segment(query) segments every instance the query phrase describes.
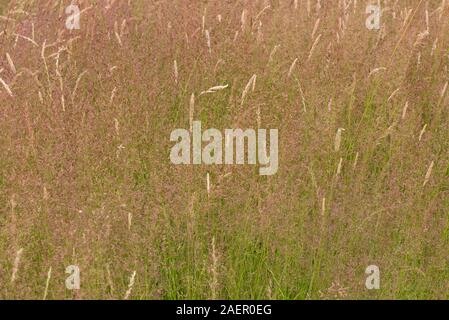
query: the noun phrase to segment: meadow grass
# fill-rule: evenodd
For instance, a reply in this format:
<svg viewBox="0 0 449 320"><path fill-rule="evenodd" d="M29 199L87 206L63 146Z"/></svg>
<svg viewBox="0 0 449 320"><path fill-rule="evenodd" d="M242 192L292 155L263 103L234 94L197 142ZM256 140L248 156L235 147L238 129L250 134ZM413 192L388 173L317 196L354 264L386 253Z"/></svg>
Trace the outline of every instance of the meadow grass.
<svg viewBox="0 0 449 320"><path fill-rule="evenodd" d="M260 1L77 1L82 11L80 30L65 30L65 10L71 1L0 0L0 161L0 299L242 299L449 299L449 100L447 91L449 59L449 1L382 1L381 30L368 30L365 26L367 1L282 0ZM170 164L170 131L179 128L189 129L193 121L201 121L204 128L279 128L279 171L274 176L259 176L257 166L181 166ZM381 273L380 290L365 289L366 267L377 264ZM81 289L73 291L66 289L66 266L80 266Z"/></svg>

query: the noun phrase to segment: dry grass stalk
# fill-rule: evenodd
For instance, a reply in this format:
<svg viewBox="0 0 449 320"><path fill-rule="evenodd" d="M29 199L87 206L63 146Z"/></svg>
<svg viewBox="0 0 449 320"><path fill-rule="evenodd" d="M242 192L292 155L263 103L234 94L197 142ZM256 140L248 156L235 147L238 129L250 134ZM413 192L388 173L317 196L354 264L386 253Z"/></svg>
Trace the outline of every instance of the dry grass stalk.
<svg viewBox="0 0 449 320"><path fill-rule="evenodd" d="M409 103L407 100L406 102L403 109L402 114L402 119L405 119L408 109Z"/></svg>
<svg viewBox="0 0 449 320"><path fill-rule="evenodd" d="M200 96L206 94L212 93L216 93L217 92L225 89L228 88L229 85L220 85L212 87L207 90L200 93Z"/></svg>
<svg viewBox="0 0 449 320"><path fill-rule="evenodd" d="M106 265L107 276L108 284L110 288L110 291L113 296L114 292L114 287L111 275L109 264Z"/></svg>
<svg viewBox="0 0 449 320"><path fill-rule="evenodd" d="M129 212L128 215L128 230L131 230L132 222L132 217L133 217L131 212Z"/></svg>
<svg viewBox="0 0 449 320"><path fill-rule="evenodd" d="M211 41L210 34L209 30L205 30L205 34L206 40L207 45L209 54L211 54Z"/></svg>
<svg viewBox="0 0 449 320"><path fill-rule="evenodd" d="M2 78L0 78L0 82L3 86L6 91L9 95L9 96L13 97L13 94L10 88Z"/></svg>
<svg viewBox="0 0 449 320"><path fill-rule="evenodd" d="M443 88L440 93L440 98L438 104L438 105L442 105L441 104L443 101L445 97L446 92L448 87L449 82L446 82L444 86L443 87Z"/></svg>
<svg viewBox="0 0 449 320"><path fill-rule="evenodd" d="M312 57L317 45L318 45L319 42L321 38L321 33L315 40L310 50L309 55L307 61L309 61Z"/></svg>
<svg viewBox="0 0 449 320"><path fill-rule="evenodd" d="M324 197L322 198L321 209L321 216L323 217L325 216L326 208L326 198Z"/></svg>
<svg viewBox="0 0 449 320"><path fill-rule="evenodd" d="M175 59L173 65L174 71L175 83L178 84L178 75L179 77L178 70L178 65L176 60Z"/></svg>
<svg viewBox="0 0 449 320"><path fill-rule="evenodd" d="M400 88L397 88L389 97L387 100L387 103L391 101L396 94L400 91Z"/></svg>
<svg viewBox="0 0 449 320"><path fill-rule="evenodd" d="M247 11L245 8L242 12L241 17L241 28L242 32L244 32L246 27Z"/></svg>
<svg viewBox="0 0 449 320"><path fill-rule="evenodd" d="M383 67L378 67L380 68L376 68L371 71L368 76L368 78L372 76L370 75L373 75L381 71L387 70L387 68Z"/></svg>
<svg viewBox="0 0 449 320"><path fill-rule="evenodd" d="M76 93L77 90L82 77L87 73L87 70L86 70L82 72L78 77L76 81L75 86L72 92L72 101L74 101Z"/></svg>
<svg viewBox="0 0 449 320"><path fill-rule="evenodd" d="M424 31L418 34L417 38L414 44L414 48L418 48L422 46L429 35L429 31L427 30Z"/></svg>
<svg viewBox="0 0 449 320"><path fill-rule="evenodd" d="M318 30L320 22L320 18L317 18L317 19L314 26L311 36L311 39L314 39L315 37L316 31Z"/></svg>
<svg viewBox="0 0 449 320"><path fill-rule="evenodd" d="M429 125L427 124L425 124L422 129L419 136L419 141L420 143L422 139L424 134L425 134L427 126Z"/></svg>
<svg viewBox="0 0 449 320"><path fill-rule="evenodd" d="M51 277L52 271L52 267L50 267L48 271L46 283L43 299L44 300L46 300L48 293L49 285Z"/></svg>
<svg viewBox="0 0 449 320"><path fill-rule="evenodd" d="M278 49L279 49L280 45L278 44L277 46L276 44L270 53L268 61L268 65L269 64L273 61L273 58Z"/></svg>
<svg viewBox="0 0 449 320"><path fill-rule="evenodd" d="M194 115L195 99L195 95L193 92L190 99L189 108L189 124L190 132L193 132L193 125Z"/></svg>
<svg viewBox="0 0 449 320"><path fill-rule="evenodd" d="M12 59L9 54L10 53L6 53L6 57L10 68L13 73L16 74L17 74L17 71Z"/></svg>
<svg viewBox="0 0 449 320"><path fill-rule="evenodd" d="M429 181L431 176L434 165L434 161L433 160L428 168L427 172L425 176L425 181L424 179L423 187L426 186L426 185Z"/></svg>
<svg viewBox="0 0 449 320"><path fill-rule="evenodd" d="M218 297L218 289L219 285L218 278L218 256L216 251L215 238L215 237L212 238L211 253L211 265L210 269L211 277L210 283L211 295L211 299L215 301Z"/></svg>
<svg viewBox="0 0 449 320"><path fill-rule="evenodd" d="M13 283L14 283L17 277L17 275L23 251L23 247L16 252L16 255L13 266L12 274L10 282Z"/></svg>
<svg viewBox="0 0 449 320"><path fill-rule="evenodd" d="M130 278L127 292L125 293L124 300L128 300L131 295L133 287L135 283L136 271L134 271L131 276Z"/></svg>
<svg viewBox="0 0 449 320"><path fill-rule="evenodd" d="M206 176L206 180L207 194L209 195L211 190L210 175L208 172Z"/></svg>
<svg viewBox="0 0 449 320"><path fill-rule="evenodd" d="M355 157L353 165L353 166L354 171L357 166L359 158L359 152L357 152Z"/></svg>
<svg viewBox="0 0 449 320"><path fill-rule="evenodd" d="M341 173L343 161L343 158L340 158L339 164L338 164L336 176L338 177Z"/></svg>
<svg viewBox="0 0 449 320"><path fill-rule="evenodd" d="M346 130L343 128L338 128L335 138L334 144L334 148L335 152L338 152L340 150L342 138L342 132Z"/></svg>
<svg viewBox="0 0 449 320"><path fill-rule="evenodd" d="M288 72L287 78L290 78L292 74L298 60L298 58L296 58L291 65Z"/></svg>
<svg viewBox="0 0 449 320"><path fill-rule="evenodd" d="M241 101L241 106L243 106L245 101L245 99L250 89L251 89L251 87L253 92L255 89L255 85L257 77L257 76L255 73L250 79L247 84L242 94Z"/></svg>

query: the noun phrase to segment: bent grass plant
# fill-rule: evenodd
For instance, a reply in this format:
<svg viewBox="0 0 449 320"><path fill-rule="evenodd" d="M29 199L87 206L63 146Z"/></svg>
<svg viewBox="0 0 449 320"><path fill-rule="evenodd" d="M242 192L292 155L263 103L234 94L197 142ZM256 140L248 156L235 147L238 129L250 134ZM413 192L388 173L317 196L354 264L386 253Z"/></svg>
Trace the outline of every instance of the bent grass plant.
<svg viewBox="0 0 449 320"><path fill-rule="evenodd" d="M379 1L382 8L381 30L368 30L365 26L367 0L349 1L163 1L80 1L80 30L65 29L65 9L72 1L0 0L0 229L0 299L447 299L449 279L447 244L449 237L449 101L448 97L449 1ZM201 121L206 128L279 128L279 170L273 177L258 176L258 167L242 165L176 166L169 162L170 132L179 128L192 129L194 121ZM77 265L81 271L81 290L71 291L65 287L66 266ZM366 269L370 264L380 267L381 289L366 290Z"/></svg>

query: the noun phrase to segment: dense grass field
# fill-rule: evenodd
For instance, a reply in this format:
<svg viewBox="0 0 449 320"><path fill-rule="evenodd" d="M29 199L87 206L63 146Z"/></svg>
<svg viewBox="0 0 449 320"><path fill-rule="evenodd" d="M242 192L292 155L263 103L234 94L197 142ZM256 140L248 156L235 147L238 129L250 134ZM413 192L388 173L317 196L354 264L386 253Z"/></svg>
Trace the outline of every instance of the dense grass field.
<svg viewBox="0 0 449 320"><path fill-rule="evenodd" d="M368 30L366 6L378 1L333 0L197 1L190 0L76 1L81 11L79 29L67 30L65 10L72 0L0 0L0 299L449 299L449 0L381 0L380 29ZM188 129L192 120L200 120L204 128L263 128L279 130L279 171L273 176L261 176L255 165L175 165L170 162L170 133L177 128ZM380 268L380 289L367 290L365 269L372 264ZM80 267L80 289L67 288L67 266ZM224 86L214 93L200 94L214 86Z"/></svg>

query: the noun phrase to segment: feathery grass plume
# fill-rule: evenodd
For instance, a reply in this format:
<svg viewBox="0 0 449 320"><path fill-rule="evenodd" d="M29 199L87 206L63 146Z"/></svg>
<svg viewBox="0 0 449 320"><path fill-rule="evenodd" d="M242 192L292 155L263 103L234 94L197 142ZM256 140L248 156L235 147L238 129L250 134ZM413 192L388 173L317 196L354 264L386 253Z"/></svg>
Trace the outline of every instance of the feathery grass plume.
<svg viewBox="0 0 449 320"><path fill-rule="evenodd" d="M427 9L426 9L425 13L425 17L426 27L427 32L430 32L429 16L429 13Z"/></svg>
<svg viewBox="0 0 449 320"><path fill-rule="evenodd" d="M205 34L208 50L209 54L211 54L211 41L210 34L209 30L205 30Z"/></svg>
<svg viewBox="0 0 449 320"><path fill-rule="evenodd" d="M178 65L176 60L175 59L173 65L174 71L175 83L178 84Z"/></svg>
<svg viewBox="0 0 449 320"><path fill-rule="evenodd" d="M204 12L202 16L202 22L201 33L204 33L205 29L206 14L206 10L207 10L205 7Z"/></svg>
<svg viewBox="0 0 449 320"><path fill-rule="evenodd" d="M44 185L43 190L43 198L46 202L48 199L49 201L50 195L46 187Z"/></svg>
<svg viewBox="0 0 449 320"><path fill-rule="evenodd" d="M114 99L117 91L117 89L115 86L111 93L110 100L110 105L112 105Z"/></svg>
<svg viewBox="0 0 449 320"><path fill-rule="evenodd" d="M65 103L65 99L63 94L61 94L61 102L62 110L65 111L66 111Z"/></svg>
<svg viewBox="0 0 449 320"><path fill-rule="evenodd" d="M19 268L21 258L23 251L23 247L16 252L16 256L14 261L12 273L10 282L13 283L14 283L17 277L17 273Z"/></svg>
<svg viewBox="0 0 449 320"><path fill-rule="evenodd" d="M382 136L380 136L379 140L383 139L389 136L393 133L394 129L396 126L398 122L399 121L395 121L392 125L390 125Z"/></svg>
<svg viewBox="0 0 449 320"><path fill-rule="evenodd" d="M311 0L307 0L307 5L306 7L307 11L307 15L309 18L311 11Z"/></svg>
<svg viewBox="0 0 449 320"><path fill-rule="evenodd" d="M125 294L124 299L124 300L128 300L131 295L133 287L135 283L135 281L136 271L134 271L131 276L129 282L128 289Z"/></svg>
<svg viewBox="0 0 449 320"><path fill-rule="evenodd" d="M75 96L76 92L82 77L87 73L87 70L86 70L82 72L78 77L76 81L74 89L73 89L71 97L73 103Z"/></svg>
<svg viewBox="0 0 449 320"><path fill-rule="evenodd" d="M254 19L252 19L254 22L252 26L254 27L256 25L257 21L262 22L260 21L259 20L260 16L266 11L271 8L271 5L268 5L266 6L256 15Z"/></svg>
<svg viewBox="0 0 449 320"><path fill-rule="evenodd" d="M236 41L239 35L239 31L237 30L235 33L233 40L233 42L237 42Z"/></svg>
<svg viewBox="0 0 449 320"><path fill-rule="evenodd" d="M343 128L338 128L335 138L334 144L334 148L335 152L338 152L340 150L342 138L342 132L346 130Z"/></svg>
<svg viewBox="0 0 449 320"><path fill-rule="evenodd" d="M12 59L9 54L10 53L6 53L6 57L10 68L13 73L16 74L17 74L17 71Z"/></svg>
<svg viewBox="0 0 449 320"><path fill-rule="evenodd" d="M404 21L404 22L401 34L398 41L395 46L391 55L390 56L391 62L393 62L393 59L398 48L403 39L406 34L407 31L420 7L423 2L423 0L420 0L420 1L415 9L416 10L410 9L410 10ZM410 15L413 11L413 15L410 17Z"/></svg>
<svg viewBox="0 0 449 320"><path fill-rule="evenodd" d="M426 173L424 182L423 183L423 187L426 186L426 185L429 181L431 176L434 165L434 161L432 161Z"/></svg>
<svg viewBox="0 0 449 320"><path fill-rule="evenodd" d="M326 208L326 198L324 197L322 198L321 209L321 214L323 218L325 216Z"/></svg>
<svg viewBox="0 0 449 320"><path fill-rule="evenodd" d="M290 78L292 74L298 60L298 58L296 58L291 65L288 72L287 78Z"/></svg>
<svg viewBox="0 0 449 320"><path fill-rule="evenodd" d="M440 98L438 103L438 107L442 103L445 97L446 92L448 87L449 82L446 82L444 86L443 87L443 88L440 93Z"/></svg>
<svg viewBox="0 0 449 320"><path fill-rule="evenodd" d="M245 8L242 12L241 17L241 28L242 32L244 32L246 27L247 10Z"/></svg>
<svg viewBox="0 0 449 320"><path fill-rule="evenodd" d="M218 60L214 67L214 74L216 74L219 66L222 64L225 64L225 61L222 59L218 59Z"/></svg>
<svg viewBox="0 0 449 320"><path fill-rule="evenodd" d="M432 45L431 56L434 56L434 54L437 48L438 42L438 40L440 39L436 38L433 43Z"/></svg>
<svg viewBox="0 0 449 320"><path fill-rule="evenodd" d="M43 299L44 300L46 300L48 294L48 290L51 277L52 269L52 267L50 267L48 271L46 283Z"/></svg>
<svg viewBox="0 0 449 320"><path fill-rule="evenodd" d="M250 79L247 84L242 94L241 101L241 106L243 106L246 97L250 89L252 88L253 92L255 88L255 84L257 76L255 73Z"/></svg>
<svg viewBox="0 0 449 320"><path fill-rule="evenodd" d="M441 19L444 13L444 11L446 4L446 0L442 0L441 6L439 8L440 13L439 16L439 21L441 21Z"/></svg>
<svg viewBox="0 0 449 320"><path fill-rule="evenodd" d="M263 38L262 26L262 22L260 21L259 20L259 25L257 29L256 43L259 44L262 42Z"/></svg>
<svg viewBox="0 0 449 320"><path fill-rule="evenodd" d="M334 99L330 98L327 105L328 111L331 112L332 110L332 104L333 100Z"/></svg>
<svg viewBox="0 0 449 320"><path fill-rule="evenodd" d="M422 140L423 136L425 133L426 129L428 125L429 124L425 124L422 129L419 136L419 142Z"/></svg>
<svg viewBox="0 0 449 320"><path fill-rule="evenodd" d="M359 156L359 152L357 152L354 160L353 167L353 169L354 171L358 163Z"/></svg>
<svg viewBox="0 0 449 320"><path fill-rule="evenodd" d="M204 91L200 93L200 96L204 94L213 93L217 92L218 91L224 90L224 89L228 88L229 85L228 84L226 85L220 85L209 88L207 91Z"/></svg>
<svg viewBox="0 0 449 320"><path fill-rule="evenodd" d="M414 44L414 48L418 48L422 46L424 43L424 42L429 35L429 31L427 30L424 31L418 34L417 38Z"/></svg>
<svg viewBox="0 0 449 320"><path fill-rule="evenodd" d="M311 58L321 38L321 33L315 40L310 50L309 55L307 60L308 62Z"/></svg>
<svg viewBox="0 0 449 320"><path fill-rule="evenodd" d="M298 7L298 0L294 0L294 9L296 10Z"/></svg>
<svg viewBox="0 0 449 320"><path fill-rule="evenodd" d="M46 75L49 88L51 88L51 83L49 71L47 61L45 55L45 51L47 47L46 42L47 40L45 39L42 45L41 52L41 57L43 61L45 70L46 71ZM50 90L48 92L50 98L52 98L52 94Z"/></svg>
<svg viewBox="0 0 449 320"><path fill-rule="evenodd" d="M132 222L132 214L130 211L128 214L128 230L131 230Z"/></svg>
<svg viewBox="0 0 449 320"><path fill-rule="evenodd" d="M109 264L106 264L106 268L108 284L110 288L110 293L113 294L114 294L114 287L111 275Z"/></svg>
<svg viewBox="0 0 449 320"><path fill-rule="evenodd" d="M314 26L311 36L311 39L314 39L315 37L316 31L318 30L320 22L320 18L317 18L317 19Z"/></svg>
<svg viewBox="0 0 449 320"><path fill-rule="evenodd" d="M268 300L273 300L272 283L272 279L269 279L269 282L267 286L266 293L266 294L268 298Z"/></svg>
<svg viewBox="0 0 449 320"><path fill-rule="evenodd" d="M206 175L206 181L207 193L209 196L211 187L210 180L210 175L208 172Z"/></svg>
<svg viewBox="0 0 449 320"><path fill-rule="evenodd" d="M275 45L270 53L268 61L268 65L269 64L273 61L273 58L275 54L280 46L279 44L277 45Z"/></svg>
<svg viewBox="0 0 449 320"><path fill-rule="evenodd" d="M212 238L211 251L211 262L210 271L211 277L209 287L210 285L211 294L211 298L212 300L216 300L218 296L218 289L219 285L218 278L218 256L216 251L215 238L215 237Z"/></svg>
<svg viewBox="0 0 449 320"><path fill-rule="evenodd" d="M389 97L387 100L387 103L391 101L396 94L400 91L400 88L397 88Z"/></svg>
<svg viewBox="0 0 449 320"><path fill-rule="evenodd" d="M338 164L336 176L338 177L341 173L343 161L343 158L340 158L339 164Z"/></svg>
<svg viewBox="0 0 449 320"><path fill-rule="evenodd" d="M120 127L119 120L116 118L114 118L114 127L116 135L119 136L120 131Z"/></svg>
<svg viewBox="0 0 449 320"><path fill-rule="evenodd" d="M387 70L387 68L383 67L378 67L380 68L376 68L371 71L368 76L368 78L377 73L384 70Z"/></svg>
<svg viewBox="0 0 449 320"><path fill-rule="evenodd" d="M301 85L299 81L298 80L298 85L301 97L301 101L303 108L304 112L307 112L306 102L304 93Z"/></svg>
<svg viewBox="0 0 449 320"><path fill-rule="evenodd" d="M38 47L40 46L32 39L28 37L15 33L13 33L14 36L25 40L29 42L35 46ZM2 34L0 31L0 35Z"/></svg>
<svg viewBox="0 0 449 320"><path fill-rule="evenodd" d="M403 109L402 114L402 119L405 119L408 109L409 103L407 100L406 102Z"/></svg>
<svg viewBox="0 0 449 320"><path fill-rule="evenodd" d="M123 19L123 20L120 27L120 35L123 35L126 27L126 23L127 23L126 19Z"/></svg>
<svg viewBox="0 0 449 320"><path fill-rule="evenodd" d="M118 25L117 21L115 21L114 26L114 33L117 41L120 46L121 48L122 46L122 40L120 34L119 35Z"/></svg>
<svg viewBox="0 0 449 320"><path fill-rule="evenodd" d="M193 125L194 113L195 99L195 95L193 92L190 99L189 108L189 124L190 132L193 132Z"/></svg>
<svg viewBox="0 0 449 320"><path fill-rule="evenodd" d="M222 21L222 15L220 14L218 14L217 17L218 22L221 23Z"/></svg>
<svg viewBox="0 0 449 320"><path fill-rule="evenodd" d="M13 97L13 94L10 88L2 78L0 76L0 82L3 86L7 93L12 97Z"/></svg>

